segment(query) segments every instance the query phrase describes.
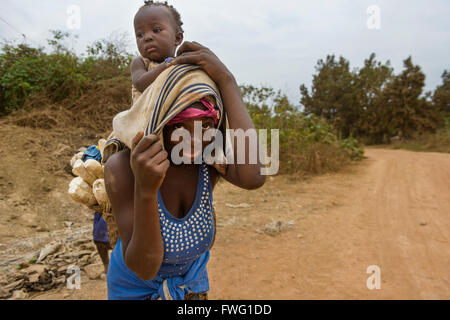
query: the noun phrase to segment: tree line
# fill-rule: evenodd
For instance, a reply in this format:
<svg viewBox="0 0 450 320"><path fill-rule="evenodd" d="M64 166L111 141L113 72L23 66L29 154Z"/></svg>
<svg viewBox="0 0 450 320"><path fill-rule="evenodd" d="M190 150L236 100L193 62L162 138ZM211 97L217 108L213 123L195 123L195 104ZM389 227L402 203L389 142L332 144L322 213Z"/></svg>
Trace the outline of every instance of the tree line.
<svg viewBox="0 0 450 320"><path fill-rule="evenodd" d="M316 66L316 72L313 76L311 91L304 84L300 86L301 98L300 102L303 106L305 115L314 114L324 118L332 124L340 137L345 138L352 136L362 140L367 143L389 143L391 138L395 136L407 139L426 132L434 132L444 125L450 114L450 73L446 69L442 75L442 84L435 89L434 93L424 92L425 76L420 66L414 64L410 56L403 61L404 68L398 75L394 73L389 61L382 63L376 59L376 55L372 53L369 58L364 61L364 66L359 69L351 70L349 61L342 57L337 58L333 55L328 55L325 60L320 59Z"/></svg>
<svg viewBox="0 0 450 320"><path fill-rule="evenodd" d="M342 57L337 58L332 54L318 61L310 90L304 85L300 86L301 100L304 110L295 116L304 116L315 115L326 120L341 139L352 137L367 143L378 143L387 142L394 136L409 138L416 134L435 131L450 120L450 71L444 71L441 85L433 92L424 92L425 76L420 67L412 62L412 58L408 57L404 62L404 68L400 74L395 75L389 61L381 64L373 53L369 58L365 60L362 68L351 70L349 61ZM116 91L120 92L120 102L125 102L124 108L128 107L129 86L130 79L129 64L133 55L126 51L126 40L124 35L115 38L99 40L87 47L85 55L78 56L67 45L67 41L72 36L68 33L52 29L52 38L48 40L49 49L42 47L37 48L24 44L3 43L0 48L0 116L22 108L26 105L42 105L40 101L43 97L54 103L73 105L82 97L99 90L99 83L110 87L112 82L121 84ZM250 85L242 86L244 99L253 98L246 102L250 112L257 117L256 122L267 125L266 120L279 114L285 117L294 117L294 106L290 104L285 95L270 88L256 88Z"/></svg>

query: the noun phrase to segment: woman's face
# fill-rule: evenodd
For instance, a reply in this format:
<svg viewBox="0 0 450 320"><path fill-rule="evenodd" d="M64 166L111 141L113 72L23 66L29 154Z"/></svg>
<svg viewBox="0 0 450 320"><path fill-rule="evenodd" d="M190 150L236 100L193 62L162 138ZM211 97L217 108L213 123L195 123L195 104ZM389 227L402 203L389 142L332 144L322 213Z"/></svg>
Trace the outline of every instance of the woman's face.
<svg viewBox="0 0 450 320"><path fill-rule="evenodd" d="M169 157L171 157L172 149L179 143L183 142L183 136L179 134L179 138L172 142L172 136L175 132L175 134L180 133L182 130L186 130L185 133L189 132L190 141L187 142L190 144L190 151L181 151L180 155L184 160L184 162L193 163L196 158L201 156L206 146L212 142L213 138L205 141L203 141L203 137L206 130L215 128L215 122L213 118L209 117L203 117L201 118L196 118L188 119L183 122L171 125L166 125L163 130L164 144L166 150L169 154ZM196 137L194 130L196 121L201 128L201 136ZM194 147L195 143L201 144L201 153L199 150L195 150Z"/></svg>

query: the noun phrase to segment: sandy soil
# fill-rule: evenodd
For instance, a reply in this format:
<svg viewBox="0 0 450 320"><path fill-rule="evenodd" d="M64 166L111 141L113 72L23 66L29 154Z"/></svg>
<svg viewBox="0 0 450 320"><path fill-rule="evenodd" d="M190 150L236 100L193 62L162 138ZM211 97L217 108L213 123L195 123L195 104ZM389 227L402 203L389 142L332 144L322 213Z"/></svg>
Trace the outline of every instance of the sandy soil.
<svg viewBox="0 0 450 320"><path fill-rule="evenodd" d="M71 221L75 226L87 223L92 220L92 213L86 208L70 200L67 195L68 184L72 178L69 161L81 146L88 146L99 138L81 129L63 130L65 129L46 130L15 126L0 120L0 180L0 255L4 245L8 242L29 237L34 234L42 235L50 231L65 228L64 221Z"/></svg>
<svg viewBox="0 0 450 320"><path fill-rule="evenodd" d="M215 192L218 232L208 267L211 299L450 299L450 249L449 242L450 218L450 154L429 153L367 148L365 161L339 173L327 174L304 181L294 182L285 177L270 178L264 187L255 191L243 191L226 183L220 183ZM81 290L69 290L65 287L29 297L31 299L106 299L106 280L89 280L83 273ZM372 264L380 267L381 289L367 289L368 269ZM265 226L274 220L292 226L274 235L267 234ZM230 208L241 203L251 205L246 208Z"/></svg>

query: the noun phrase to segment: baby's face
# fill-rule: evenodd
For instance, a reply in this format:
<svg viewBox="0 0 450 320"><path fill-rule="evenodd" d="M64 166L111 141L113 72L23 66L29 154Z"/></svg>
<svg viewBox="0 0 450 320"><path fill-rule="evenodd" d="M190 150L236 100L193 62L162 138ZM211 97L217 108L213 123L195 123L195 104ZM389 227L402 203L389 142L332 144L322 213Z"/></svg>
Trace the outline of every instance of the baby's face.
<svg viewBox="0 0 450 320"><path fill-rule="evenodd" d="M151 7L145 7L138 12L134 21L135 32L137 44L140 54L144 57L156 62L161 63L168 57L174 57L177 46L180 45L183 39L183 34L177 31L177 27L175 21L170 12L166 7L160 6L153 6Z"/></svg>

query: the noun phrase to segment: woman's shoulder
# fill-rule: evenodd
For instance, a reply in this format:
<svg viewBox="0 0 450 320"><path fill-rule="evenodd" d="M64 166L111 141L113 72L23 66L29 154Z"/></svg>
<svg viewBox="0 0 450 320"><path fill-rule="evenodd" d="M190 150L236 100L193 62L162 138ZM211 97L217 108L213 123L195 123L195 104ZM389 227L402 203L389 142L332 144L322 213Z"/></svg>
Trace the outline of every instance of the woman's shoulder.
<svg viewBox="0 0 450 320"><path fill-rule="evenodd" d="M126 148L126 149L122 150L111 155L108 159L104 166L105 178L105 182L110 181L110 182L119 181L124 182L128 181L132 181L134 176L133 176L130 164L130 149ZM124 186L127 183L123 183Z"/></svg>

